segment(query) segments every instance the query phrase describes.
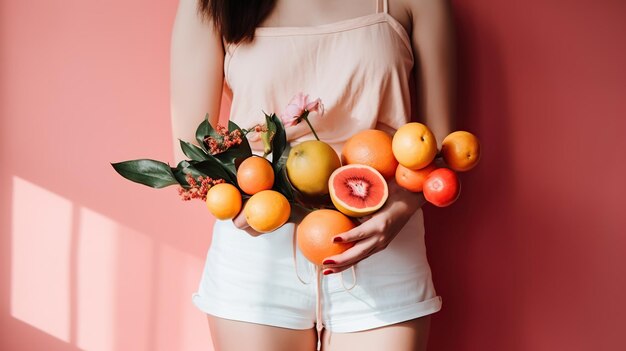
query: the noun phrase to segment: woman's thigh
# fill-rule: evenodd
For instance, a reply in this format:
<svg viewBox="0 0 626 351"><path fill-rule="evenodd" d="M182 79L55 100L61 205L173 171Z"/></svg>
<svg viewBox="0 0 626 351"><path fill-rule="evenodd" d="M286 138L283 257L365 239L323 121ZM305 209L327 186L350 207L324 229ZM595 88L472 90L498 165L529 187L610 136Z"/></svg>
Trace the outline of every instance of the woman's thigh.
<svg viewBox="0 0 626 351"><path fill-rule="evenodd" d="M427 315L419 318L383 327L359 332L343 333L334 333L324 330L322 337L322 351L349 351L353 350L366 351L392 350L397 351L425 351L427 347L431 316Z"/></svg>
<svg viewBox="0 0 626 351"><path fill-rule="evenodd" d="M315 351L317 343L317 334L315 329L310 329L300 330L283 328L220 318L207 314L212 340L216 351L247 351L251 350L260 351Z"/></svg>

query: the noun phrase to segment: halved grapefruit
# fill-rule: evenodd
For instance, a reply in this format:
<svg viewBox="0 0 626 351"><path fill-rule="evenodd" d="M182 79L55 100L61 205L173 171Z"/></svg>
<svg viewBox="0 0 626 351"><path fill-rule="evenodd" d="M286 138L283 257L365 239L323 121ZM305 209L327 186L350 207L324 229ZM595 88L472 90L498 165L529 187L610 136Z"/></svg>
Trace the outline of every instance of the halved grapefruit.
<svg viewBox="0 0 626 351"><path fill-rule="evenodd" d="M351 164L340 167L333 172L329 179L329 190L331 199L333 203L338 210L346 215L353 217L361 217L375 212L383 206L388 197L388 186L382 174L372 167L365 165L355 164Z"/></svg>

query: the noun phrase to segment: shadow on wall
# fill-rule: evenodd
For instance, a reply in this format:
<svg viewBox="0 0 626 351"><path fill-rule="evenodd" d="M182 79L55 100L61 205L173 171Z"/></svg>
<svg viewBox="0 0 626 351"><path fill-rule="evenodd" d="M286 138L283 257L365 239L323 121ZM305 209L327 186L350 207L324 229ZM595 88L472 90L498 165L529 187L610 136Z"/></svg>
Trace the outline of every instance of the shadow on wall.
<svg viewBox="0 0 626 351"><path fill-rule="evenodd" d="M191 304L191 293L197 286L202 260L125 226L93 210L20 177L2 177L12 180L12 184L3 184L3 188L12 190L9 203L3 204L3 208L11 208L12 212L3 212L3 232L11 234L3 236L3 267L7 267L2 276L6 278L2 285L2 332L11 334L2 337L2 350L203 350L210 348L210 340L205 318Z"/></svg>
<svg viewBox="0 0 626 351"><path fill-rule="evenodd" d="M513 206L514 162L510 143L512 132L508 116L507 85L499 43L487 21L482 20L477 12L472 12L471 5L455 2L458 60L458 86L457 129L471 131L480 138L482 145L482 157L478 166L469 172L460 174L463 194L453 206L446 208L436 208L427 204L425 210L428 256L433 272L433 279L438 293L443 299L442 311L434 315L429 344L431 350L468 350L469 345L489 345L488 350L523 350L518 317L522 312L518 275L521 263L515 241L516 235L511 234L512 211L502 211Z"/></svg>
<svg viewBox="0 0 626 351"><path fill-rule="evenodd" d="M176 2L154 6L153 2L142 1L80 2L45 1L35 4L24 2L1 2L0 10L0 225L0 350L102 351L123 350L211 350L211 341L205 315L194 307L190 297L197 287L210 237L211 221L202 203L181 203L174 189L156 191L122 179L108 163L133 158L153 157L162 160L171 155L168 78L169 41Z"/></svg>

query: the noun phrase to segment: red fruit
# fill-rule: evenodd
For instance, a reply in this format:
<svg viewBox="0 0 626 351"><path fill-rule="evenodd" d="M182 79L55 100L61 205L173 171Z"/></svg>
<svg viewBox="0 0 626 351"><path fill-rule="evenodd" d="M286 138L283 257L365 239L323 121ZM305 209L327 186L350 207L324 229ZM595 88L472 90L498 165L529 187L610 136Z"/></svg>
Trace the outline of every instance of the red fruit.
<svg viewBox="0 0 626 351"><path fill-rule="evenodd" d="M429 173L423 185L423 193L426 200L436 206L441 207L449 206L457 200L460 194L461 186L455 171L447 168L439 168Z"/></svg>

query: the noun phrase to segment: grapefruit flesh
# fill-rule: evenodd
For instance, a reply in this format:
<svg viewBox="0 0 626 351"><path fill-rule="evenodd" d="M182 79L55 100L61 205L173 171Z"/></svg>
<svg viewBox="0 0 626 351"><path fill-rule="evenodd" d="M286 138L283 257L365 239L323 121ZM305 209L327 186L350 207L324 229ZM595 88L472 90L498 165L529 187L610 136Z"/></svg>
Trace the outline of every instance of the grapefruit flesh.
<svg viewBox="0 0 626 351"><path fill-rule="evenodd" d="M388 186L382 174L372 167L365 165L352 164L341 167L334 171L329 180L329 187L331 199L336 208L344 214L353 217L359 217L371 214L381 208L384 204L388 197Z"/></svg>

